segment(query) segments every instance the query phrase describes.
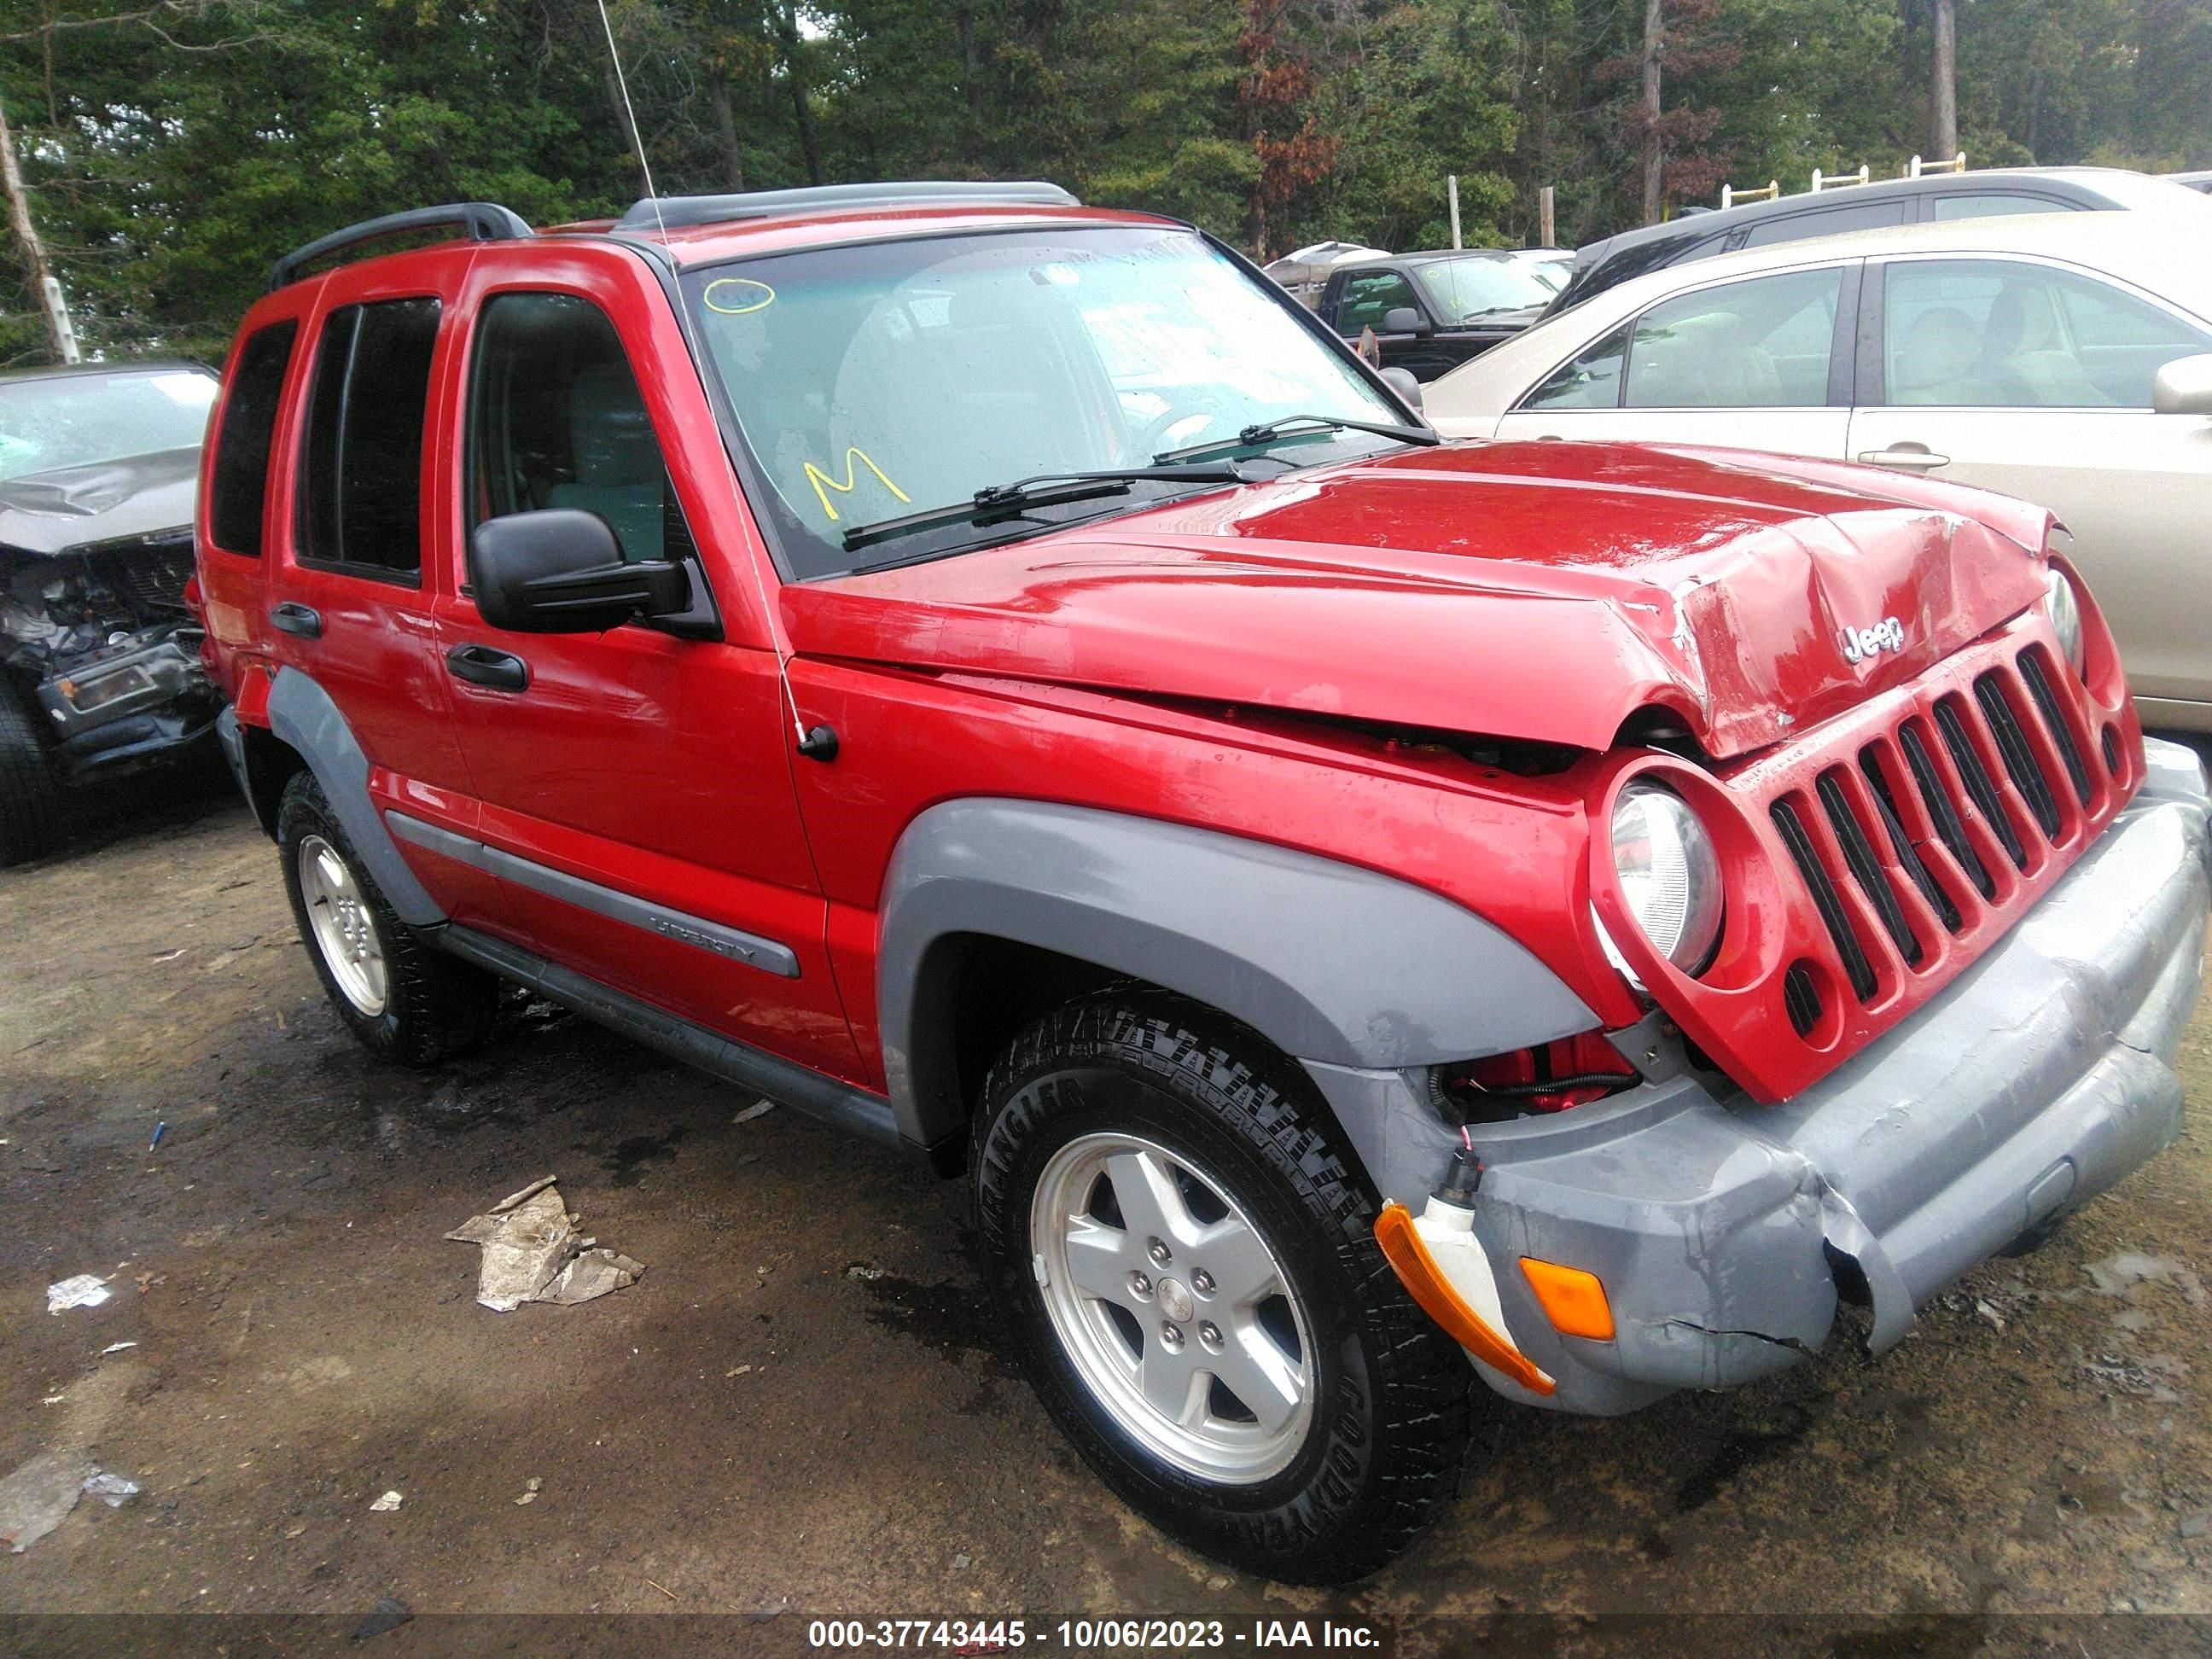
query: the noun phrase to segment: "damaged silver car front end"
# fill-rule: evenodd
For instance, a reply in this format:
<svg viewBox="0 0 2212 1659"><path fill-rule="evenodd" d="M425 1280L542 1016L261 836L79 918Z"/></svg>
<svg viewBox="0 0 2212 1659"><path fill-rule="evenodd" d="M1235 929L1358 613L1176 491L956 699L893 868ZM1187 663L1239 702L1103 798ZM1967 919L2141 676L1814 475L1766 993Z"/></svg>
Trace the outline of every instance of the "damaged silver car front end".
<svg viewBox="0 0 2212 1659"><path fill-rule="evenodd" d="M202 632L185 608L183 592L191 570L191 537L188 530L54 555L33 555L0 546L0 663L40 714L52 763L66 781L95 770L111 774L167 755L208 733L219 710L219 699L199 659Z"/></svg>
<svg viewBox="0 0 2212 1659"><path fill-rule="evenodd" d="M192 529L202 428L216 380L194 365L94 365L0 378L0 866L40 855L53 844L58 792L80 781L117 775L193 750L212 732L222 702L201 661L202 631L185 599L193 568Z"/></svg>

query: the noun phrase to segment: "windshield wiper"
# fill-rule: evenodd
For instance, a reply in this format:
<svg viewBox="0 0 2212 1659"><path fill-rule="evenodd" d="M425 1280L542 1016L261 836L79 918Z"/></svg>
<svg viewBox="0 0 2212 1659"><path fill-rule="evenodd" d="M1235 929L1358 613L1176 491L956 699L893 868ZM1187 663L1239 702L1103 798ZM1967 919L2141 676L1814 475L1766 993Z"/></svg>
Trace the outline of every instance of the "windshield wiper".
<svg viewBox="0 0 2212 1659"><path fill-rule="evenodd" d="M1044 473L977 490L969 501L849 528L843 536L843 546L848 551L926 530L963 523L986 524L1020 516L1032 509L1127 493L1132 482L1150 481L1194 484L1249 483L1243 472L1231 465L1155 465L1090 471Z"/></svg>
<svg viewBox="0 0 2212 1659"><path fill-rule="evenodd" d="M1437 445L1442 438L1431 429L1395 423L1376 422L1318 414L1293 414L1269 422L1245 426L1234 440L1217 440L1157 454L1154 462L1164 466L1207 456L1284 442L1309 441L1344 430L1354 430L1423 447Z"/></svg>

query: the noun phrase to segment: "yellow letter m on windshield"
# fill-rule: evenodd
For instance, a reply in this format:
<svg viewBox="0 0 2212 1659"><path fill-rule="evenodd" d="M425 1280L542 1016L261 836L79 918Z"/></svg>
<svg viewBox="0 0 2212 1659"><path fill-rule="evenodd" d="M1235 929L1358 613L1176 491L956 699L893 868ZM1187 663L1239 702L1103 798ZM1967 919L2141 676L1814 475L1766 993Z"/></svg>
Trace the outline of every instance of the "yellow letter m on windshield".
<svg viewBox="0 0 2212 1659"><path fill-rule="evenodd" d="M849 447L844 454L845 477L842 483L809 461L803 466L807 481L811 484L829 520L837 521L840 517L827 492L833 489L842 494L851 494L856 484L856 466L865 466L899 502L910 505L910 498L900 489L872 459L857 447Z"/></svg>

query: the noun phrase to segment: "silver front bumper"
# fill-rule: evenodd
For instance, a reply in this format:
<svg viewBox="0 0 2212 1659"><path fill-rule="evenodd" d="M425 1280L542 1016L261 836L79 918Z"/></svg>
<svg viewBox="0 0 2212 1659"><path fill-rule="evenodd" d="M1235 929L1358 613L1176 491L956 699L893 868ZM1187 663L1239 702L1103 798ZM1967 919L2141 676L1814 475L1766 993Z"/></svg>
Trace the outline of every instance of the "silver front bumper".
<svg viewBox="0 0 2212 1659"><path fill-rule="evenodd" d="M1475 1227L1492 1258L1514 1338L1559 1389L1540 1400L1485 1370L1498 1391L1561 1409L1608 1414L1634 1408L1680 1388L1724 1386L1781 1370L1820 1346L1833 1323L1839 1285L1871 1297L1877 1352L1902 1338L1919 1306L1968 1267L2106 1189L2172 1142L2181 1128L2182 1090L2170 1064L2197 996L2211 888L2204 776L2188 750L2152 741L2145 788L2032 913L1917 1015L1799 1096L1770 1109L1717 1097L1687 1075L1559 1115L1473 1130L1487 1166ZM1382 1192L1419 1211L1457 1139L1395 1074L1308 1066L1334 1103ZM1607 1286L1618 1330L1610 1342L1559 1336L1546 1320L1516 1264L1525 1255L1592 1271Z"/></svg>

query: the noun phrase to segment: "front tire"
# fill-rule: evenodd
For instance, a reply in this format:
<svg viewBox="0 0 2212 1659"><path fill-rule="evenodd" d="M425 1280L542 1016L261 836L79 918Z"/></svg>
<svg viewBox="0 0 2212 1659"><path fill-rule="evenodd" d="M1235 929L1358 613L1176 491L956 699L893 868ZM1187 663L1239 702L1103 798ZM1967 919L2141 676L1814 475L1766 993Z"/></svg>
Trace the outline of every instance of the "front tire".
<svg viewBox="0 0 2212 1659"><path fill-rule="evenodd" d="M26 862L51 852L59 839L58 783L30 714L7 677L0 674L0 868Z"/></svg>
<svg viewBox="0 0 2212 1659"><path fill-rule="evenodd" d="M491 1030L502 988L497 977L422 944L392 910L352 846L313 775L302 770L288 782L280 804L277 825L287 888L301 939L334 1007L359 1041L379 1057L415 1066L429 1066L480 1045Z"/></svg>
<svg viewBox="0 0 2212 1659"><path fill-rule="evenodd" d="M1032 1025L991 1072L973 1133L971 1166L983 1269L1012 1322L1038 1396L1084 1456L1117 1493L1167 1533L1219 1559L1284 1581L1333 1584L1366 1576L1404 1550L1455 1485L1468 1434L1470 1366L1405 1293L1372 1237L1376 1201L1309 1080L1255 1034L1193 1003L1164 994L1120 989L1069 1004Z"/></svg>

